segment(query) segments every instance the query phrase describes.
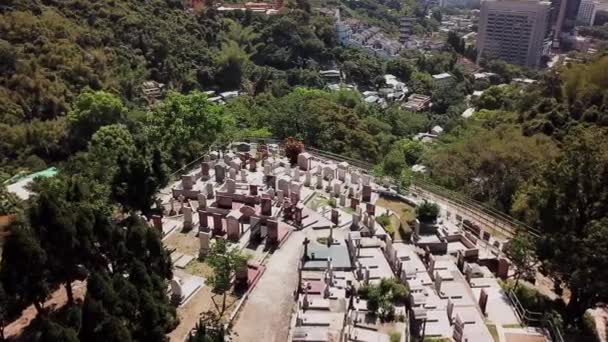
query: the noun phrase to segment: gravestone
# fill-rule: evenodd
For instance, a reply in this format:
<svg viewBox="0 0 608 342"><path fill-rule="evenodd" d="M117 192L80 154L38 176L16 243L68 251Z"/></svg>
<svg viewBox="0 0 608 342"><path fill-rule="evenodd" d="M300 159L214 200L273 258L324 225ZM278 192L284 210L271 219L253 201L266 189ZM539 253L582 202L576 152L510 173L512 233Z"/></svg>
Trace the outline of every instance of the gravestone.
<svg viewBox="0 0 608 342"><path fill-rule="evenodd" d="M294 181L297 181L297 183L300 179L300 169L296 167L296 168L293 169L293 177Z"/></svg>
<svg viewBox="0 0 608 342"><path fill-rule="evenodd" d="M510 265L509 260L505 258L499 258L498 263L497 276L505 281L508 277L508 273Z"/></svg>
<svg viewBox="0 0 608 342"><path fill-rule="evenodd" d="M353 172L352 174L351 172L351 183L354 185L358 185L360 180L360 177L358 173L357 172Z"/></svg>
<svg viewBox="0 0 608 342"><path fill-rule="evenodd" d="M205 191L207 199L213 199L214 197L214 187L212 183L210 182L206 184Z"/></svg>
<svg viewBox="0 0 608 342"><path fill-rule="evenodd" d="M486 291L483 289L481 289L480 294L479 302L479 306L481 310L485 317L486 313L486 308L488 299L488 295Z"/></svg>
<svg viewBox="0 0 608 342"><path fill-rule="evenodd" d="M223 183L225 178L225 170L224 166L220 164L216 164L214 168L215 170L215 179L216 183Z"/></svg>
<svg viewBox="0 0 608 342"><path fill-rule="evenodd" d="M221 209L232 209L232 197L218 194L217 197L217 207Z"/></svg>
<svg viewBox="0 0 608 342"><path fill-rule="evenodd" d="M207 207L207 200L205 195L201 193L200 193L197 195L198 205L197 209L206 209Z"/></svg>
<svg viewBox="0 0 608 342"><path fill-rule="evenodd" d="M370 184L370 176L368 175L363 174L361 177L361 181L363 186L369 186Z"/></svg>
<svg viewBox="0 0 608 342"><path fill-rule="evenodd" d="M240 173L241 177L241 182L247 182L247 171L245 169L241 169Z"/></svg>
<svg viewBox="0 0 608 342"><path fill-rule="evenodd" d="M357 208L359 204L359 200L358 199L353 197L352 199L351 197L351 209L356 210L356 208Z"/></svg>
<svg viewBox="0 0 608 342"><path fill-rule="evenodd" d="M340 194L339 205L343 207L347 206L346 205L346 195L344 194Z"/></svg>
<svg viewBox="0 0 608 342"><path fill-rule="evenodd" d="M182 188L185 190L191 190L193 186L194 181L194 177L191 175L183 175L181 176L181 180Z"/></svg>
<svg viewBox="0 0 608 342"><path fill-rule="evenodd" d="M214 213L212 214L213 218L213 222L214 224L213 231L214 235L223 235L223 215L219 213Z"/></svg>
<svg viewBox="0 0 608 342"><path fill-rule="evenodd" d="M227 238L232 241L238 241L240 237L240 225L239 220L235 217L231 215L226 216L227 228Z"/></svg>
<svg viewBox="0 0 608 342"><path fill-rule="evenodd" d="M257 168L257 162L255 158L250 158L249 161L249 171L254 172L256 172Z"/></svg>
<svg viewBox="0 0 608 342"><path fill-rule="evenodd" d="M267 191L268 196L272 199L274 199L275 195L275 189L273 188L269 188Z"/></svg>
<svg viewBox="0 0 608 342"><path fill-rule="evenodd" d="M268 220L267 221L267 243L271 245L277 245L279 241L278 228L278 222L275 220L270 219Z"/></svg>
<svg viewBox="0 0 608 342"><path fill-rule="evenodd" d="M355 213L352 214L352 218L351 229L354 230L358 230L359 228L359 224L361 216L359 214Z"/></svg>
<svg viewBox="0 0 608 342"><path fill-rule="evenodd" d="M226 180L226 190L228 194L234 194L235 192L236 187L235 180L231 178L230 178ZM219 199L219 196L218 197Z"/></svg>
<svg viewBox="0 0 608 342"><path fill-rule="evenodd" d="M257 196L258 192L258 185L252 184L250 184L249 187L249 194L253 196Z"/></svg>
<svg viewBox="0 0 608 342"><path fill-rule="evenodd" d="M452 322L452 318L454 306L454 303L450 300L452 299L448 298L447 307L447 313L448 319L450 323Z"/></svg>
<svg viewBox="0 0 608 342"><path fill-rule="evenodd" d="M371 186L367 185L364 185L362 189L362 200L363 202L367 202L371 201L371 197L372 191Z"/></svg>
<svg viewBox="0 0 608 342"><path fill-rule="evenodd" d="M175 277L171 280L170 284L171 290L171 302L175 305L179 305L183 299L183 292L181 284L181 279L177 277Z"/></svg>
<svg viewBox="0 0 608 342"><path fill-rule="evenodd" d="M282 205L284 201L284 191L282 190L277 190L276 192L277 198L277 202L278 200L279 205Z"/></svg>
<svg viewBox="0 0 608 342"><path fill-rule="evenodd" d="M261 214L265 216L271 216L272 214L272 203L270 198L266 197L262 197L261 200Z"/></svg>
<svg viewBox="0 0 608 342"><path fill-rule="evenodd" d="M188 230L192 229L193 225L193 221L192 208L189 206L185 206L183 210L184 218L184 220L183 229Z"/></svg>
<svg viewBox="0 0 608 342"><path fill-rule="evenodd" d="M269 176L272 175L272 166L270 164L266 163L264 165L264 174L265 176Z"/></svg>
<svg viewBox="0 0 608 342"><path fill-rule="evenodd" d="M307 171L310 169L311 161L312 156L308 153L304 152L299 154L297 159L298 163L298 167L303 170Z"/></svg>
<svg viewBox="0 0 608 342"><path fill-rule="evenodd" d="M305 179L304 184L307 188L308 187L311 185L311 175L310 171L306 171L305 175Z"/></svg>
<svg viewBox="0 0 608 342"><path fill-rule="evenodd" d="M207 231L200 231L199 234L199 241L200 245L199 252L199 258L202 259L207 255L210 249L210 241L211 233Z"/></svg>
<svg viewBox="0 0 608 342"><path fill-rule="evenodd" d="M366 203L366 211L369 215L374 216L375 216L375 205L370 203Z"/></svg>
<svg viewBox="0 0 608 342"><path fill-rule="evenodd" d="M339 215L340 217L338 210L334 209L333 209L331 211L331 222L336 225L340 224L339 223Z"/></svg>
<svg viewBox="0 0 608 342"><path fill-rule="evenodd" d="M199 218L199 232L202 231L207 231L209 230L208 225L208 215L206 211L202 210L198 210Z"/></svg>
<svg viewBox="0 0 608 342"><path fill-rule="evenodd" d="M236 180L237 172L238 171L234 168L232 166L229 170L229 179Z"/></svg>
<svg viewBox="0 0 608 342"><path fill-rule="evenodd" d="M163 232L163 228L162 217L159 215L152 215L152 219L153 223L155 229L159 231L161 234L161 236Z"/></svg>
<svg viewBox="0 0 608 342"><path fill-rule="evenodd" d="M322 189L323 187L323 177L321 175L317 175L316 186L317 189Z"/></svg>
<svg viewBox="0 0 608 342"><path fill-rule="evenodd" d="M336 198L337 197L340 195L342 188L342 183L338 181L333 184L333 194Z"/></svg>
<svg viewBox="0 0 608 342"><path fill-rule="evenodd" d="M437 293L441 298L441 291L442 279L439 273L437 272L435 272L434 279L434 286Z"/></svg>
<svg viewBox="0 0 608 342"><path fill-rule="evenodd" d="M205 161L201 163L201 176L202 180L208 180L210 175L209 170L210 172L210 163Z"/></svg>

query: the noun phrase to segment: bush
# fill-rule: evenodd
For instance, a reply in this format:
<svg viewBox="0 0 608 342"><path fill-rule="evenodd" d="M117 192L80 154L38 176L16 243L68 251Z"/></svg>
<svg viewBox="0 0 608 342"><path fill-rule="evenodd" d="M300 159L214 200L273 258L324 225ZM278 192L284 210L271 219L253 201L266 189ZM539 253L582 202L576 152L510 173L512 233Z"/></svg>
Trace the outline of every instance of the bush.
<svg viewBox="0 0 608 342"><path fill-rule="evenodd" d="M328 199L328 202L327 202L330 207L335 208L337 207L337 203L335 199L336 198L332 198Z"/></svg>
<svg viewBox="0 0 608 342"><path fill-rule="evenodd" d="M419 205L416 209L417 218L422 222L430 223L436 221L439 214L439 207L437 204L429 202L425 200L423 204Z"/></svg>

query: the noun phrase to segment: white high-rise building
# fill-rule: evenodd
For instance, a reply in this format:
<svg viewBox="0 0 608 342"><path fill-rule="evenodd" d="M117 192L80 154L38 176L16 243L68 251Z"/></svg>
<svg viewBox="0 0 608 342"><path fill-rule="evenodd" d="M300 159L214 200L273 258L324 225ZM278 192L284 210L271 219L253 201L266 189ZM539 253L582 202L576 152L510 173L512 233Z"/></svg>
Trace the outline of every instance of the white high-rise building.
<svg viewBox="0 0 608 342"><path fill-rule="evenodd" d="M500 59L512 64L516 64L531 67L538 67L543 49L543 43L547 30L549 9L550 5L549 1L526 0L483 0L481 4L479 27L477 38L478 62L482 59Z"/></svg>
<svg viewBox="0 0 608 342"><path fill-rule="evenodd" d="M577 22L579 25L592 26L595 20L595 16L599 5L599 1L595 0L581 0L578 11L577 18Z"/></svg>

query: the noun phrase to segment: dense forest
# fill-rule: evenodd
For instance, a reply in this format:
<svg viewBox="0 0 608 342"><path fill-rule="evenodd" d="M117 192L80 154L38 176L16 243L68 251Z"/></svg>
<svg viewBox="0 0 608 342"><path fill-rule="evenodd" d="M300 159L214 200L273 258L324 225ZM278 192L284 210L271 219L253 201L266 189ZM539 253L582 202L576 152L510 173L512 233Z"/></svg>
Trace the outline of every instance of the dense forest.
<svg viewBox="0 0 608 342"><path fill-rule="evenodd" d="M0 273L0 327L12 320L25 305L34 304L41 314L31 333L31 341L162 341L176 323L175 311L164 295L166 280L171 278L170 263L157 235L145 227L139 215L154 211L154 194L169 181L170 172L187 164L208 147L247 137L296 137L308 145L375 163L377 174L407 182L412 177L411 166L422 163L430 168L426 179L498 208L542 230L535 252L559 288L570 292L568 306L562 311L567 325L578 326L584 309L606 299L608 195L608 55L545 72L528 71L495 60L483 66L497 75L482 85L460 66L457 45L429 54L409 50L390 60L336 45L333 17L315 13L307 1L290 2L279 15L267 16L247 12L219 13L212 8L195 11L185 9L180 0L129 0L95 1L7 0L0 10L0 181L20 171L35 171L51 165L60 167L59 176L35 183L36 196L25 205L2 189L0 214L19 212L4 243ZM338 67L361 90L382 88L386 72L401 78L412 91L433 96L433 106L426 112L410 112L395 103L384 108L365 103L357 90L328 91L319 70ZM379 23L390 10L424 16L424 11L411 3L354 1L343 4L347 14ZM82 304L74 300L61 312L50 312L42 304L51 292L61 286L70 294L72 281L86 278L89 286ZM170 89L163 100L151 106L143 97L141 86L146 79L164 83ZM223 105L210 102L204 90L240 90L243 94ZM447 133L429 145L412 139L417 133L428 131L439 124ZM434 84L431 74L450 72L455 80L445 85ZM515 77L534 76L539 82L523 86L509 82ZM466 120L460 114L470 105L478 111ZM478 99L467 100L467 94L488 87ZM422 20L420 30L431 29L435 22ZM396 25L394 14L384 26Z"/></svg>

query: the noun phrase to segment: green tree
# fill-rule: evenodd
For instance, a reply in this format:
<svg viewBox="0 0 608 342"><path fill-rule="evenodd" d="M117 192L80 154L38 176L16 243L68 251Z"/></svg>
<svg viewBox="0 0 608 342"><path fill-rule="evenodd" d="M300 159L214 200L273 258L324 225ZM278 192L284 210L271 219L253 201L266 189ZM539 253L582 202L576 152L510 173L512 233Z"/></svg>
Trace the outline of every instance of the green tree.
<svg viewBox="0 0 608 342"><path fill-rule="evenodd" d="M429 202L425 200L424 202L416 207L416 213L417 217L421 222L425 222L427 223L436 221L438 217L440 209L436 203Z"/></svg>
<svg viewBox="0 0 608 342"><path fill-rule="evenodd" d="M109 182L112 178L117 169L117 164L120 158L128 158L134 155L137 151L133 137L125 125L118 124L101 127L92 137L89 143L88 152L90 163L94 166L97 171L95 175L96 178Z"/></svg>
<svg viewBox="0 0 608 342"><path fill-rule="evenodd" d="M510 240L506 253L515 270L515 288L517 288L522 277L525 279L534 278L538 261L536 254L535 244L531 237L528 233L521 231Z"/></svg>
<svg viewBox="0 0 608 342"><path fill-rule="evenodd" d="M47 255L33 236L26 224L19 222L13 224L10 234L4 243L0 271L0 279L7 294L13 298L17 303L26 304L33 303L35 307L40 314L44 314L43 304L49 293L50 289L48 280Z"/></svg>
<svg viewBox="0 0 608 342"><path fill-rule="evenodd" d="M549 275L558 283L570 289L571 294L568 306L569 319L574 322L581 318L585 310L598 302L607 299L605 290L608 265L605 257L608 244L604 234L608 231L607 203L604 199L608 192L608 155L606 151L608 140L604 131L596 129L577 129L567 140L563 154L548 164L538 176L531 180L518 194L513 210L529 222L538 226L542 233L538 246L538 255Z"/></svg>
<svg viewBox="0 0 608 342"><path fill-rule="evenodd" d="M213 297L212 299L217 312L216 320L221 320L226 310L226 298L232 286L231 281L239 271L247 266L247 257L240 252L237 248L230 248L224 239L216 239L215 245L213 245L207 258L207 262L213 271L213 275L208 280L209 285L212 286L214 293L221 296L221 303L217 304Z"/></svg>
<svg viewBox="0 0 608 342"><path fill-rule="evenodd" d="M386 66L386 72L395 76L406 82L410 80L411 76L415 71L415 67L411 63L411 62L404 58L394 58L387 61Z"/></svg>
<svg viewBox="0 0 608 342"><path fill-rule="evenodd" d="M115 95L102 91L85 91L78 96L74 104L73 108L68 114L68 118L70 134L73 150L79 150L85 147L92 136L100 127L117 123L124 121L126 113L126 109L120 99Z"/></svg>

